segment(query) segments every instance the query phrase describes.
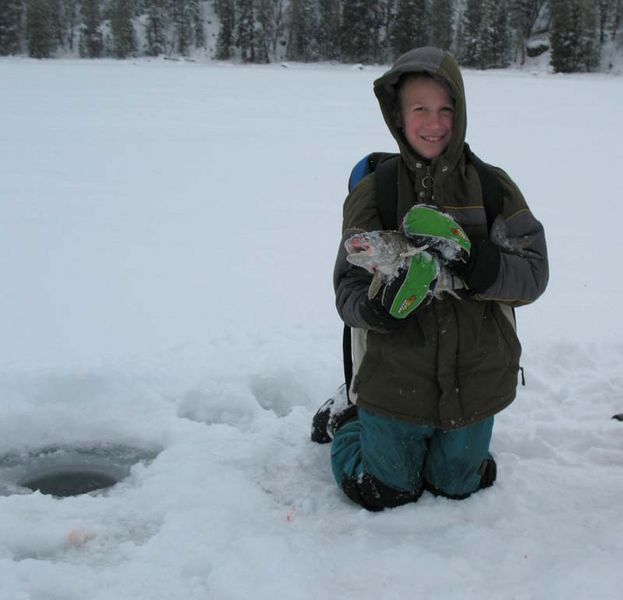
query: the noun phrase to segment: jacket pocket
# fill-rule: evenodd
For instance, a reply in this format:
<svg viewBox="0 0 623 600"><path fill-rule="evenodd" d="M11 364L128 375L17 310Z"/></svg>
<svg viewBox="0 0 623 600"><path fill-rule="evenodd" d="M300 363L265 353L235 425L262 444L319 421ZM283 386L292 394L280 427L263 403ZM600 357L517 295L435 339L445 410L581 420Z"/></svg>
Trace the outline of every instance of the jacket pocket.
<svg viewBox="0 0 623 600"><path fill-rule="evenodd" d="M510 321L509 317L504 314L502 308L499 303L490 300L490 313L498 328L500 336L506 349L509 358L508 367L515 371L519 370L519 361L521 354L521 345L515 331L515 324Z"/></svg>

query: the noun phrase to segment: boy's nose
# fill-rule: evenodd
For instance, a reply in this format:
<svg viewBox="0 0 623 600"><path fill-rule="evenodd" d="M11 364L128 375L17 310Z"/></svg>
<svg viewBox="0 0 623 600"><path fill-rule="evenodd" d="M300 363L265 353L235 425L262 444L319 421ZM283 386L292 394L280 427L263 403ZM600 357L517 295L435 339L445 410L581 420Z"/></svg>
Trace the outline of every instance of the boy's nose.
<svg viewBox="0 0 623 600"><path fill-rule="evenodd" d="M439 115L438 115L434 113L430 113L428 116L426 123L427 127L432 129L436 129L441 128L441 121Z"/></svg>

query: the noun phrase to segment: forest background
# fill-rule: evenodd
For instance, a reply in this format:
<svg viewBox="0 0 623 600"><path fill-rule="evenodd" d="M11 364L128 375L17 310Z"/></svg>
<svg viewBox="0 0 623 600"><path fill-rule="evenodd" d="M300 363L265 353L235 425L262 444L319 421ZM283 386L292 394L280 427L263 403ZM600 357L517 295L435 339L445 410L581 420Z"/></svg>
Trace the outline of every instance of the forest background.
<svg viewBox="0 0 623 600"><path fill-rule="evenodd" d="M285 61L385 64L408 49L424 45L434 45L452 51L463 66L481 69L521 66L538 57L553 72L616 71L623 57L623 35L622 30L623 0L207 0L0 0L0 55L26 55L36 58L75 56L87 58L113 57L124 58L144 56L194 60L212 59L254 63Z"/></svg>

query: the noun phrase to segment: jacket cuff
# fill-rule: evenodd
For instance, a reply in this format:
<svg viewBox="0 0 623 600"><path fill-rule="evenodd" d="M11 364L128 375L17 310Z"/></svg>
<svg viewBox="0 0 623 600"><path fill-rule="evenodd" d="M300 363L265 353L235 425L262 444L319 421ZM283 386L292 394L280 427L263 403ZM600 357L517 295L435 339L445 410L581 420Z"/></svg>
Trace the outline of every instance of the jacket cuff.
<svg viewBox="0 0 623 600"><path fill-rule="evenodd" d="M494 284L498 276L500 267L501 257L500 248L489 240L487 240L477 245L472 245L470 257L466 264L455 269L456 274L463 280L470 292L475 293L482 293Z"/></svg>

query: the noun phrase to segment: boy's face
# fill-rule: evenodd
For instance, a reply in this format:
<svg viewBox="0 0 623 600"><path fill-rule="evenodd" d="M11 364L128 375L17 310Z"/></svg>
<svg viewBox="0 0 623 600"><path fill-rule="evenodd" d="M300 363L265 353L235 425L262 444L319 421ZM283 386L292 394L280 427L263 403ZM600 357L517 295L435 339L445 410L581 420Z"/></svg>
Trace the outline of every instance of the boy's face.
<svg viewBox="0 0 623 600"><path fill-rule="evenodd" d="M449 144L452 135L454 111L453 103L444 85L431 78L410 78L403 83L399 91L402 125L406 139L413 149L422 157L426 159L433 159L439 156Z"/></svg>

